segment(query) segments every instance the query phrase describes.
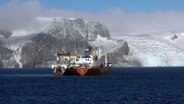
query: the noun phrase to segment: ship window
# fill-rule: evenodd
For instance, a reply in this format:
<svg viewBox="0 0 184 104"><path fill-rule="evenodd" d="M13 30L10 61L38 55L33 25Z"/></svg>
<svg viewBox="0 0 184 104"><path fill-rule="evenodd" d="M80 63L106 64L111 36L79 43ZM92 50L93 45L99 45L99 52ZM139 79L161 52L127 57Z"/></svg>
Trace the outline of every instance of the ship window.
<svg viewBox="0 0 184 104"><path fill-rule="evenodd" d="M82 55L82 58L90 58L90 56L91 52L89 51L84 51Z"/></svg>
<svg viewBox="0 0 184 104"><path fill-rule="evenodd" d="M86 60L85 58L85 61L89 61L88 57Z"/></svg>
<svg viewBox="0 0 184 104"><path fill-rule="evenodd" d="M67 57L66 59L65 57L65 61L68 61Z"/></svg>

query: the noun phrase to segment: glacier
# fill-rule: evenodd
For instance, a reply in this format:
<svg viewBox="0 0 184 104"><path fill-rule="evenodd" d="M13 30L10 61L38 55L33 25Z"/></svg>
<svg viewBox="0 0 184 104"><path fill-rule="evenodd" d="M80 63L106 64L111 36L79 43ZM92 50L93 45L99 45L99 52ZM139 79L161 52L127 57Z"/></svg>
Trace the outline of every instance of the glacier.
<svg viewBox="0 0 184 104"><path fill-rule="evenodd" d="M173 33L175 34L169 32L167 33L154 34L144 35L122 35L121 38L125 40L129 43L130 50L138 59L142 65L142 66L147 67L154 67L161 66L159 67L166 66L184 66L184 51L182 46L184 42L184 37L183 33L178 33L180 37L174 40L172 39L173 35L176 35L176 33Z"/></svg>

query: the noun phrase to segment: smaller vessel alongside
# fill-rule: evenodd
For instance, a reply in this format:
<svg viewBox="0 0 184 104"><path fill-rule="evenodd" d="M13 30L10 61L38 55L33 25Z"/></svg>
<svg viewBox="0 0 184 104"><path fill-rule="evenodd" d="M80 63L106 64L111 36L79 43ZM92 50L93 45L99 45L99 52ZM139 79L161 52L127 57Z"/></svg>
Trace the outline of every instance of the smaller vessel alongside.
<svg viewBox="0 0 184 104"><path fill-rule="evenodd" d="M57 60L57 64L53 64L52 67L53 71L56 77L57 76L66 76L77 75L76 68L75 70L77 58L76 56L72 56L71 57L70 52L66 53L58 53L56 54Z"/></svg>
<svg viewBox="0 0 184 104"><path fill-rule="evenodd" d="M108 63L107 58L107 54L105 54L105 61L103 62L101 62L102 55L100 58L96 53L96 51L92 53L93 52L89 49L87 49L81 54L83 55L77 56L75 55L71 56L70 53L64 54L65 53L61 54L57 53L57 64L53 65L52 64L52 69L54 69L54 72L56 76L60 76L77 75L83 76L90 75L102 75L109 74L111 70L111 63Z"/></svg>

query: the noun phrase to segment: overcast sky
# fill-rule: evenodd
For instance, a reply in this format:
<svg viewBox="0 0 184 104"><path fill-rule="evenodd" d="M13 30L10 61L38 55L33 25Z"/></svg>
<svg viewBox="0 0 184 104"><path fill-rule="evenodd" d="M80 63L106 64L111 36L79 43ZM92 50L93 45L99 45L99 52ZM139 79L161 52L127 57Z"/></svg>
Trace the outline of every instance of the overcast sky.
<svg viewBox="0 0 184 104"><path fill-rule="evenodd" d="M184 31L184 0L89 0L32 0L0 0L0 29L6 29L13 30L24 29L29 30L36 29L40 27L39 23L35 21L35 17L50 17L59 16L68 18L70 17L83 18L87 20L93 20L98 21L105 25L109 30L112 35L123 34L137 34L146 33L159 32L180 31L178 32Z"/></svg>

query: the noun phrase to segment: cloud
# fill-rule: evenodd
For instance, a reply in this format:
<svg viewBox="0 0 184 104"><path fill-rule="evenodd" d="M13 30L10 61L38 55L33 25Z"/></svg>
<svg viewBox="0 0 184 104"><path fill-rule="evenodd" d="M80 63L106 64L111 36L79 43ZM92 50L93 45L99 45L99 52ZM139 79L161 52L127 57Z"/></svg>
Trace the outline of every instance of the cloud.
<svg viewBox="0 0 184 104"><path fill-rule="evenodd" d="M17 1L19 0L13 0L8 4L1 6L0 7L0 29L7 29L11 30L22 29L31 30L29 31L42 27L42 24L40 24L36 21L35 20L36 17L59 17L59 16L68 18L71 17L76 17L83 18L87 20L95 20L100 22L105 25L109 30L112 35L123 34L136 34L147 33L156 32L175 31L184 31L184 21L183 16L184 18L184 12L172 11L163 12L161 11L157 11L150 13L139 12L135 13L127 13L122 10L118 8L116 8L110 9L100 13L89 13L72 10L68 11L67 10L55 9L49 9L45 8L40 4L39 0L33 0L22 2Z"/></svg>
<svg viewBox="0 0 184 104"><path fill-rule="evenodd" d="M120 33L135 34L148 33L157 32L176 31L184 31L184 22L183 15L184 17L184 12L171 11L165 12L158 11L153 13L134 13L130 14L126 13L121 10L114 10L118 12L115 12L113 11L101 14L100 18L99 16L100 21L110 28L111 33L117 34Z"/></svg>
<svg viewBox="0 0 184 104"><path fill-rule="evenodd" d="M0 29L7 29L11 30L23 28L23 29L27 28L28 29L32 27L36 26L37 23L36 22L34 18L38 16L43 16L43 11L44 11L40 5L38 1L30 1L32 2L28 1L23 3L21 3L17 0L15 0L11 1L9 4L1 6L0 7Z"/></svg>

